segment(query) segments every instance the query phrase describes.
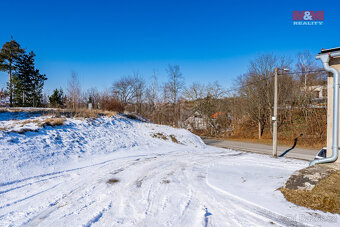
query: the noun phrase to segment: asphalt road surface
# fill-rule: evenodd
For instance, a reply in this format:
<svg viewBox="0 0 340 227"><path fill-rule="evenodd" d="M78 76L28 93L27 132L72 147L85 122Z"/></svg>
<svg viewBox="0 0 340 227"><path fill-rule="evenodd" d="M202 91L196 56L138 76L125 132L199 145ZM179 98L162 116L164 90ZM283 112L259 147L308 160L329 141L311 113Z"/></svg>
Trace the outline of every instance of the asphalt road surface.
<svg viewBox="0 0 340 227"><path fill-rule="evenodd" d="M272 155L273 150L272 145L261 144L255 143L235 141L216 139L208 138L204 138L203 136L203 141L208 145L223 148L248 152L249 152ZM319 150L298 148L295 147L295 148L288 152L284 157L292 158L310 161L314 159ZM278 146L277 150L278 154L279 155L283 153L287 150L291 148L292 147L284 146Z"/></svg>

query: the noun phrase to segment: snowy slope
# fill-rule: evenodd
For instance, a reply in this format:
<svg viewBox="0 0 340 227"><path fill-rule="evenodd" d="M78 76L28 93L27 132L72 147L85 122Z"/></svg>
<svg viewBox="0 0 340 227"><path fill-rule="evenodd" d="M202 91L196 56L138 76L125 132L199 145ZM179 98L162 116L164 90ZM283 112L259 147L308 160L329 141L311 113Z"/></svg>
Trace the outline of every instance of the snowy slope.
<svg viewBox="0 0 340 227"><path fill-rule="evenodd" d="M39 127L39 119L43 120L47 118L46 116L34 116L24 113L18 114L13 120L13 114L5 113L0 113L0 119L11 119L0 121L0 126L6 130L0 132L0 161L2 170L0 174L0 182L4 182L32 175L37 175L47 171L57 171L66 167L73 166L71 167L79 166L83 162L87 163L106 154L122 150L128 151L131 147L142 146L146 148L159 145L158 144L174 144L171 140L170 136L176 134L175 138L181 143L190 146L201 147L205 146L200 138L185 130L175 129L166 126L156 125L128 119L124 117L118 116L111 118L107 117L103 117L95 119L74 119L68 118L64 125L52 127ZM20 134L12 131L20 131L24 130L33 130ZM158 138L157 135L165 136L165 138ZM29 123L27 119L31 120Z"/></svg>
<svg viewBox="0 0 340 227"><path fill-rule="evenodd" d="M267 156L205 146L199 138L187 131L148 123L143 123L118 116L114 118L103 117L94 120L68 119L63 126L39 128L37 132L27 132L23 134L2 132L0 139L1 176L0 181L0 226L224 226L339 226L340 216L299 207L286 201L277 189L284 183L292 172L307 166L307 162L290 159L274 159ZM13 124L3 119L2 125ZM32 116L39 119L44 116Z"/></svg>

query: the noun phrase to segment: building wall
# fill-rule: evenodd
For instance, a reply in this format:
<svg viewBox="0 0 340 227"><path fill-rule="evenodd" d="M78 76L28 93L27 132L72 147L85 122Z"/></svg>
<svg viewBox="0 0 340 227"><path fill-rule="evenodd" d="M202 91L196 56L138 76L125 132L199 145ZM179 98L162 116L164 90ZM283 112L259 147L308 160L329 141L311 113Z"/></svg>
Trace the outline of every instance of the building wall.
<svg viewBox="0 0 340 227"><path fill-rule="evenodd" d="M331 73L329 73L328 82L328 89L327 108L327 156L331 156L332 152L332 134L333 114L333 74ZM335 68L340 72L340 58L334 58L330 61L329 65ZM340 120L339 122L339 142L340 140ZM340 163L340 159L338 159L337 162Z"/></svg>

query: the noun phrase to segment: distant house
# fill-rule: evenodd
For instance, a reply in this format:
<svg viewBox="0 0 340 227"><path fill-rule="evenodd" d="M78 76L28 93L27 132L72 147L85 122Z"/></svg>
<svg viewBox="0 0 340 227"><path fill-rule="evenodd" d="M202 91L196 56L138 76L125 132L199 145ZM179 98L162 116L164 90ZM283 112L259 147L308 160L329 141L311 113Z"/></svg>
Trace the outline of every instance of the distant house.
<svg viewBox="0 0 340 227"><path fill-rule="evenodd" d="M195 112L195 113L188 117L184 122L184 127L188 129L189 130L203 130L207 129L206 121L204 119L198 112Z"/></svg>
<svg viewBox="0 0 340 227"><path fill-rule="evenodd" d="M327 97L327 86L323 85L317 85L313 86L307 86L307 88L302 88L301 87L301 91L305 91L305 89L308 91L306 92L311 92L313 97L313 99L318 100L326 99Z"/></svg>
<svg viewBox="0 0 340 227"><path fill-rule="evenodd" d="M184 121L184 125L183 126L189 130L204 130L208 128L207 125L207 119L197 112L196 112L190 116ZM221 112L217 112L212 115L211 116L210 120L215 123L218 118L227 113ZM227 118L231 120L231 117L229 113ZM218 127L219 123L214 126ZM224 129L227 130L229 129Z"/></svg>

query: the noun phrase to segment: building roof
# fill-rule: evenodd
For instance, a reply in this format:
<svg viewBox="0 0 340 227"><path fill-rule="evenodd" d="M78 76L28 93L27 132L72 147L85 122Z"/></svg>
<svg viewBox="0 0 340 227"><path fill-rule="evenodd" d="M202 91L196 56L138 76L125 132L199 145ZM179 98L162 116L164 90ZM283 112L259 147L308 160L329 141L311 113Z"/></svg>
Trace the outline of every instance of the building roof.
<svg viewBox="0 0 340 227"><path fill-rule="evenodd" d="M319 54L329 53L337 51L340 51L340 47L335 47L337 48L326 49L322 49L320 53Z"/></svg>

